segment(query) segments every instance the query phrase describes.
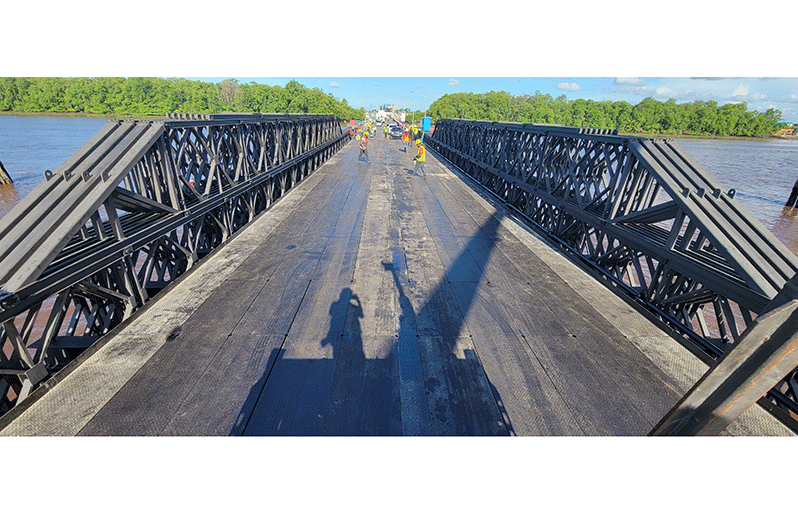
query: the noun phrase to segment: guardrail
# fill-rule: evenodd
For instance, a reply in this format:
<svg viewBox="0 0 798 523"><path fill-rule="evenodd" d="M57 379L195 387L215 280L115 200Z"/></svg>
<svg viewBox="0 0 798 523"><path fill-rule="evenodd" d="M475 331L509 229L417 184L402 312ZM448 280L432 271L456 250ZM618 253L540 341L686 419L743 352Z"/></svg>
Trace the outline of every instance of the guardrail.
<svg viewBox="0 0 798 523"><path fill-rule="evenodd" d="M0 221L0 415L12 408L52 373L56 372L217 247L317 169L351 139L333 115L221 114L217 115L168 115L167 119L154 121L112 120L42 182Z"/></svg>

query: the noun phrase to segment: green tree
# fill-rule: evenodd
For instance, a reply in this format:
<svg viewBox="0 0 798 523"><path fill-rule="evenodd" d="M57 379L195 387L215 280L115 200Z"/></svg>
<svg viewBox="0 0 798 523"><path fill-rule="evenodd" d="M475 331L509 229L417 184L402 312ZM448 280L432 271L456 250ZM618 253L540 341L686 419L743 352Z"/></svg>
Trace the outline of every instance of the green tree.
<svg viewBox="0 0 798 523"><path fill-rule="evenodd" d="M632 120L632 124L636 130L646 132L657 132L661 131L661 124L664 114L662 103L649 96L634 107L631 114Z"/></svg>
<svg viewBox="0 0 798 523"><path fill-rule="evenodd" d="M216 85L218 96L224 110L230 111L235 110L238 102L241 90L238 81L234 79L227 79Z"/></svg>
<svg viewBox="0 0 798 523"><path fill-rule="evenodd" d="M631 131L633 124L632 114L633 106L629 103L625 101L612 102L611 108L612 120L614 123L613 128L617 129L620 131Z"/></svg>
<svg viewBox="0 0 798 523"><path fill-rule="evenodd" d="M695 124L699 134L719 134L719 119L717 102L713 101L707 102L695 102L694 105L696 109L696 119Z"/></svg>

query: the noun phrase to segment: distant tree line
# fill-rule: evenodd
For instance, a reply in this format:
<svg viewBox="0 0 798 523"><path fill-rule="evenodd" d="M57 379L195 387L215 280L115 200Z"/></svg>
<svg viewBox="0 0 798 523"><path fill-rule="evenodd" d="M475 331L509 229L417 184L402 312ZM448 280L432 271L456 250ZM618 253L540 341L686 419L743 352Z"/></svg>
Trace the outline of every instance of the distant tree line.
<svg viewBox="0 0 798 523"><path fill-rule="evenodd" d="M555 99L550 95L537 92L533 95L514 96L504 91L483 94L463 93L447 94L432 103L427 111L427 116L431 116L433 121L443 118L457 118L481 120L522 122L617 129L622 132L663 133L669 134L741 136L754 137L769 136L780 128L781 110L769 109L763 113L748 110L745 103L719 105L714 101L699 101L677 104L674 99L663 102L648 97L636 105L623 101L611 102L579 99L567 102L564 95Z"/></svg>
<svg viewBox="0 0 798 523"><path fill-rule="evenodd" d="M2 77L0 81L0 111L75 113L145 116L160 116L174 112L200 113L237 112L332 114L343 119L365 119L365 110L351 108L345 99L340 100L316 88L310 89L293 80L284 87L263 85L253 82L242 84L233 79L213 83L176 78L104 77L91 78L21 77ZM504 91L492 91L484 94L462 93L447 94L433 102L426 111L433 121L443 118L510 121L617 129L622 132L739 136L769 136L780 128L781 112L771 108L763 113L748 110L745 103L719 105L714 101L699 101L677 104L674 99L663 102L648 97L636 105L621 101L615 102L578 99L567 101L564 95L557 98L538 92L532 95L514 96Z"/></svg>
<svg viewBox="0 0 798 523"><path fill-rule="evenodd" d="M217 84L176 78L102 77L90 78L24 77L2 77L0 81L0 111L75 113L145 116L162 116L168 113L217 113L221 112L302 113L332 114L343 119L364 119L364 110L351 108L345 100L340 100L316 88L310 89L295 81L289 82L285 87L260 85L254 82L242 84L231 78Z"/></svg>

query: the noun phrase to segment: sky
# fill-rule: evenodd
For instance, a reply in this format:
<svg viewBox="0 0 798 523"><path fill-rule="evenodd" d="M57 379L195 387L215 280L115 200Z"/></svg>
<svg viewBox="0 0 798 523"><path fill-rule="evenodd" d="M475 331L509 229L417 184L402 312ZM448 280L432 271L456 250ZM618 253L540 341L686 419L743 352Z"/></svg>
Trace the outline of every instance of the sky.
<svg viewBox="0 0 798 523"><path fill-rule="evenodd" d="M44 10L20 1L4 7L4 21L37 20L34 28L25 23L4 23L4 41L24 44L8 49L0 64L0 76L158 76L220 81L228 78L282 86L292 79L368 110L389 103L421 111L444 93L506 91L513 95L541 93L573 99L624 100L634 104L649 96L664 101L672 97L679 103L698 100L748 104L749 110L780 109L785 120L798 123L798 46L783 22L798 18L798 2L772 1L761 7L747 5L720 9L714 3L676 0L664 4L617 0L611 4L578 0L543 4L505 0L477 3L431 0L414 3L367 2L356 4L310 0L276 3L254 3L241 0L227 0L224 4L208 0L138 0L134 9L114 13L100 0L74 0L68 4L56 3Z"/></svg>
<svg viewBox="0 0 798 523"><path fill-rule="evenodd" d="M714 100L720 105L728 103L746 103L749 110L763 112L772 107L781 110L784 120L798 123L798 78L773 78L734 77L730 78L648 77L495 77L452 76L443 77L234 77L241 83L255 82L260 84L285 86L292 79L310 88L317 88L340 99L345 99L353 108L377 109L382 105L393 104L397 107L423 111L437 99L446 94L459 93L485 93L491 91L506 91L515 96L540 92L555 97L565 95L567 100L582 98L598 101L626 101L634 105L649 96L664 102L672 97L678 103ZM226 79L221 77L192 77L191 79L216 82Z"/></svg>

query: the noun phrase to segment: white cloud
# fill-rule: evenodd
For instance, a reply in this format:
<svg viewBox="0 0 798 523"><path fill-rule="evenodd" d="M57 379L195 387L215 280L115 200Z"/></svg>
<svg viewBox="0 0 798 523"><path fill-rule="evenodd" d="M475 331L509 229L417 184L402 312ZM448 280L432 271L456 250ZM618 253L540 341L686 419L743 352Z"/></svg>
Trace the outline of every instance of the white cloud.
<svg viewBox="0 0 798 523"><path fill-rule="evenodd" d="M570 83L562 82L557 85L557 89L561 90L570 91L577 91L581 90L579 85L575 83Z"/></svg>
<svg viewBox="0 0 798 523"><path fill-rule="evenodd" d="M645 80L635 77L616 77L614 84L623 84L637 86L642 86L646 84Z"/></svg>
<svg viewBox="0 0 798 523"><path fill-rule="evenodd" d="M460 84L460 82L456 79L450 79L448 83L448 85L453 86L459 86Z"/></svg>
<svg viewBox="0 0 798 523"><path fill-rule="evenodd" d="M329 84L330 87L340 87L340 84L334 81L331 81Z"/></svg>
<svg viewBox="0 0 798 523"><path fill-rule="evenodd" d="M657 96L664 97L672 97L676 94L673 90L669 88L664 86L657 87L654 92Z"/></svg>
<svg viewBox="0 0 798 523"><path fill-rule="evenodd" d="M758 92L751 92L749 86L740 84L735 90L731 96L738 101L755 102L766 98L765 94Z"/></svg>

